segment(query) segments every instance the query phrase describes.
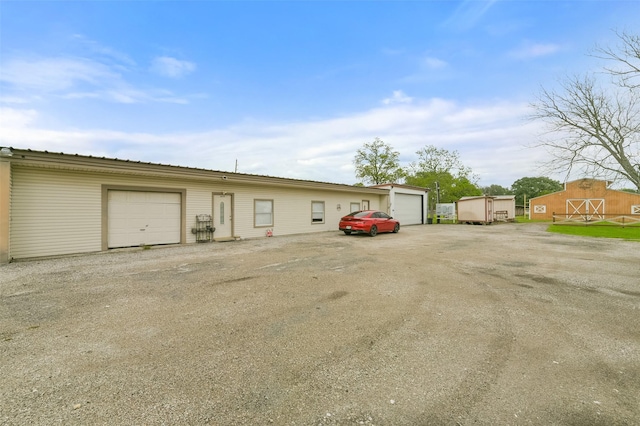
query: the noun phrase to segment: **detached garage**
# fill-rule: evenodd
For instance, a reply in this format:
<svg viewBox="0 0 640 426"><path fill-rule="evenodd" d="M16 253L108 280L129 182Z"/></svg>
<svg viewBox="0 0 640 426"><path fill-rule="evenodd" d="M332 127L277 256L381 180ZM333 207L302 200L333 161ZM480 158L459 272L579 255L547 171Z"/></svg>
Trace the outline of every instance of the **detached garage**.
<svg viewBox="0 0 640 426"><path fill-rule="evenodd" d="M393 217L399 220L402 226L409 225L423 224L427 223L428 205L428 195L429 189L407 185L395 184L385 184L373 186L375 188L389 189L389 198L390 202L389 209L389 214Z"/></svg>

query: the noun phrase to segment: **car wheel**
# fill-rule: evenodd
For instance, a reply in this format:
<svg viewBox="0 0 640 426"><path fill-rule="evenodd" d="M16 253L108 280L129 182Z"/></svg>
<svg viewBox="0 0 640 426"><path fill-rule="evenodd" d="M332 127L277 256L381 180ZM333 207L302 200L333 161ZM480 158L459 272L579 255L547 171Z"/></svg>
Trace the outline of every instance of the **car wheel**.
<svg viewBox="0 0 640 426"><path fill-rule="evenodd" d="M370 229L369 235L372 237L376 236L378 231L377 228L377 226L373 225Z"/></svg>
<svg viewBox="0 0 640 426"><path fill-rule="evenodd" d="M345 231L343 232L347 235L350 235L351 233L351 231Z"/></svg>
<svg viewBox="0 0 640 426"><path fill-rule="evenodd" d="M393 233L398 233L398 232L400 228L400 224L398 223L396 223L393 230Z"/></svg>

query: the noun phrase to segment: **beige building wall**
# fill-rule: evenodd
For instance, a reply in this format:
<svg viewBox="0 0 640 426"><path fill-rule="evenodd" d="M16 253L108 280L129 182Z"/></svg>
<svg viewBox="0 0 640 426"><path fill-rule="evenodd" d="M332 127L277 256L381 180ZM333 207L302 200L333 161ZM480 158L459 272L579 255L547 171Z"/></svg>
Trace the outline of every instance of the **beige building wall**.
<svg viewBox="0 0 640 426"><path fill-rule="evenodd" d="M494 207L493 202L494 197L484 196L480 196L476 197L461 198L457 203L457 218L458 222L493 222Z"/></svg>
<svg viewBox="0 0 640 426"><path fill-rule="evenodd" d="M11 243L10 256L15 259L24 258L99 251L101 247L101 195L99 182L89 174L67 172L58 170L27 168L13 165L13 180L10 230L11 234Z"/></svg>
<svg viewBox="0 0 640 426"><path fill-rule="evenodd" d="M11 164L0 156L0 264L8 262L9 258L10 236L10 212L11 190Z"/></svg>
<svg viewBox="0 0 640 426"><path fill-rule="evenodd" d="M349 213L350 203L368 200L371 209L385 208L388 202L388 193L364 193L357 191L320 189L250 183L237 181L232 174L225 180L206 177L189 179L166 176L145 176L130 174L70 170L13 164L13 194L11 212L3 215L12 217L8 227L12 243L5 242L8 258L18 259L95 252L107 249L106 208L105 191L110 189L182 192L186 203L183 207L182 230L182 243L195 243L196 236L190 230L196 226L196 215L213 213L213 194L227 193L233 195L233 236L237 238L250 238L265 237L267 229L273 230L273 236L337 230L340 217ZM254 199L270 199L274 202L273 227L254 227ZM319 223L312 222L312 202L324 202L324 221Z"/></svg>
<svg viewBox="0 0 640 426"><path fill-rule="evenodd" d="M515 213L515 196L496 196L494 200L493 209L494 207L494 213L500 211L507 211L507 220L515 219L516 214Z"/></svg>

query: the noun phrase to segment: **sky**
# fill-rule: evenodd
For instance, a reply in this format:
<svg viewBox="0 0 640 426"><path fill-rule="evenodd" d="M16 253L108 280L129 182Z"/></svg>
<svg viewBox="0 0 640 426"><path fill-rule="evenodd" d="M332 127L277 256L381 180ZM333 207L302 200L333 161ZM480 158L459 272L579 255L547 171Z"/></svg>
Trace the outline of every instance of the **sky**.
<svg viewBox="0 0 640 426"><path fill-rule="evenodd" d="M357 183L353 161L357 150L378 137L400 154L400 165L406 166L418 159L416 152L428 145L459 152L462 163L472 169L482 187L494 184L508 187L521 177L547 176L562 182L584 177L541 169L547 154L535 145L546 131L544 124L527 118L541 88L555 89L562 78L602 69L603 63L589 54L596 45L617 45L616 31L637 31L640 14L640 1L524 1L520 0L412 1L23 1L0 0L0 146L95 156L225 171L345 184Z"/></svg>

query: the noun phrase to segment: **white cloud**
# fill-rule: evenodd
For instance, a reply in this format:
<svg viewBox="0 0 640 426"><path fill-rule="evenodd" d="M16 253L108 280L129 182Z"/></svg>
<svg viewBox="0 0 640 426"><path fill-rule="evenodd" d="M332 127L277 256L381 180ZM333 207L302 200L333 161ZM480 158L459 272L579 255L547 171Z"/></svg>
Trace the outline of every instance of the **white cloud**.
<svg viewBox="0 0 640 426"><path fill-rule="evenodd" d="M483 185L496 184L510 186L517 178L539 175L536 162L545 154L525 147L533 143L539 124L524 122L522 118L528 113L528 105L508 102L472 105L463 105L444 99L431 99L417 102L392 104L350 115L319 120L272 124L253 121L242 122L230 127L201 132L167 133L132 133L101 129L45 129L34 125L37 112L12 110L3 124L2 146L93 155L227 171L233 171L237 158L238 172L340 183L355 183L352 160L358 147L379 137L399 151L404 165L416 159L415 152L428 144L460 152L462 161L478 174Z"/></svg>
<svg viewBox="0 0 640 426"><path fill-rule="evenodd" d="M554 54L562 49L561 45L549 43L526 43L520 47L511 51L509 54L512 57L518 59L531 59Z"/></svg>
<svg viewBox="0 0 640 426"><path fill-rule="evenodd" d="M423 83L426 81L440 80L450 78L449 65L446 61L432 56L426 56L419 59L416 70L412 73L400 79L400 83Z"/></svg>
<svg viewBox="0 0 640 426"><path fill-rule="evenodd" d="M410 103L412 102L412 98L408 96L402 91L400 90L396 90L398 91L393 91L393 94L391 98L387 98L383 99L382 103L387 105L391 104L404 103Z"/></svg>
<svg viewBox="0 0 640 426"><path fill-rule="evenodd" d="M471 29L478 23L489 10L498 0L463 0L458 6L452 15L444 23L445 26L462 31Z"/></svg>
<svg viewBox="0 0 640 426"><path fill-rule="evenodd" d="M184 104L189 103L190 96L178 96L166 89L139 87L131 82L137 72L134 62L124 55L79 36L83 44L90 47L93 57L65 56L54 57L36 56L7 58L3 62L0 80L5 88L1 103L21 103L26 104L49 97L60 99L93 99L124 104L152 102ZM156 71L171 77L177 77L185 75L195 69L195 64L164 57L158 59Z"/></svg>
<svg viewBox="0 0 640 426"><path fill-rule="evenodd" d="M10 129L24 129L36 119L38 114L37 111L31 109L23 110L5 107L0 107L0 127L3 131Z"/></svg>
<svg viewBox="0 0 640 426"><path fill-rule="evenodd" d="M92 54L92 56L96 55L103 59L103 61L113 63L117 68L135 67L136 65L135 61L125 54L107 46L105 46L94 40L92 40L81 34L75 34L71 37Z"/></svg>
<svg viewBox="0 0 640 426"><path fill-rule="evenodd" d="M432 57L425 57L422 61L422 67L428 69L434 70L435 69L440 69L445 68L448 64L444 61L440 59Z"/></svg>
<svg viewBox="0 0 640 426"><path fill-rule="evenodd" d="M189 74L196 69L196 65L191 62L179 60L175 58L164 56L154 58L151 67L152 71L163 76L174 78L180 78Z"/></svg>
<svg viewBox="0 0 640 426"><path fill-rule="evenodd" d="M57 92L66 90L83 83L94 85L100 85L110 81L119 80L120 76L101 63L82 58L68 57L58 57L56 58L35 58L27 59L21 58L8 60L3 66L3 71L0 75L0 80L22 90L32 90L48 92Z"/></svg>

